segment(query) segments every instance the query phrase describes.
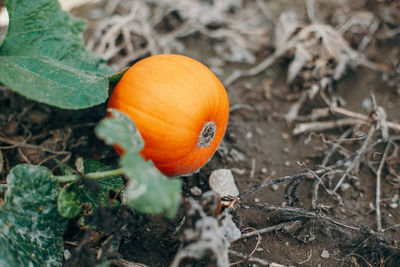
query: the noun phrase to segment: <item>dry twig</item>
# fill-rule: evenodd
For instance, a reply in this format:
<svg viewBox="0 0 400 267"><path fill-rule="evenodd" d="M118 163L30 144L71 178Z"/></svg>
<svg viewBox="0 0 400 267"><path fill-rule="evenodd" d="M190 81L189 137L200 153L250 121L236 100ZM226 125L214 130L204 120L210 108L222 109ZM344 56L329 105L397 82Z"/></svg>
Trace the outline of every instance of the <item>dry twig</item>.
<svg viewBox="0 0 400 267"><path fill-rule="evenodd" d="M282 223L272 226L261 229L246 233L242 233L241 237L238 240L251 237L255 235L259 235L271 232L280 230L285 227L298 223L300 221L289 221L291 222L286 222Z"/></svg>
<svg viewBox="0 0 400 267"><path fill-rule="evenodd" d="M345 172L339 180L335 187L334 188L331 193L336 193L336 192L339 188L343 182L344 180L350 173L359 161L366 150L366 149L372 138L375 131L375 125L372 125L370 128L366 138L361 147L358 151L356 155L349 165L345 171Z"/></svg>
<svg viewBox="0 0 400 267"><path fill-rule="evenodd" d="M305 178L314 178L314 174L319 174L317 175L323 174L329 171L330 170L324 169L320 169L313 172L300 173L300 174L295 175L291 176L287 176L279 178L265 182L266 183L257 184L249 188L243 192L239 195L239 198L243 198L248 195L263 188L276 184L286 182L290 182L298 180L301 180Z"/></svg>
<svg viewBox="0 0 400 267"><path fill-rule="evenodd" d="M391 146L391 142L388 142L386 146L385 151L383 155L379 166L376 175L376 201L375 206L376 210L377 230L379 232L383 231L382 230L381 213L380 209L381 201L381 181L382 171L385 164L387 160L388 154L389 151Z"/></svg>
<svg viewBox="0 0 400 267"><path fill-rule="evenodd" d="M333 145L322 161L321 167L325 168L330 158L341 145L342 142L349 136L352 131L352 129L350 128L342 134L339 138ZM318 194L319 186L322 182L322 178L315 180L313 186L313 191L312 206L314 209L317 208L318 198Z"/></svg>
<svg viewBox="0 0 400 267"><path fill-rule="evenodd" d="M315 219L326 224L332 225L349 230L354 231L360 231L361 227L349 224L341 221L337 219L324 214L318 211L313 211L300 208L292 207L287 207L268 205L260 204L240 203L240 207L267 212L275 212L280 214L286 216L299 219L299 218L310 219Z"/></svg>
<svg viewBox="0 0 400 267"><path fill-rule="evenodd" d="M283 267L287 267L287 265L283 265L272 262L267 260L243 254L243 253L232 250L229 250L229 254L230 254L234 256L242 258L248 261L258 263L265 266Z"/></svg>

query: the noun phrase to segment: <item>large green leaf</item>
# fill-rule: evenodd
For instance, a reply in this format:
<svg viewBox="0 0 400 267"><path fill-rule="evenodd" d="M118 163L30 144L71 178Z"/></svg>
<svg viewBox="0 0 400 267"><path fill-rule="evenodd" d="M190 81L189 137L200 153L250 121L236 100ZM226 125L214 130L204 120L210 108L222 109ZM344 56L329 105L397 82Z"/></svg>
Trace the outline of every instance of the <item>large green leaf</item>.
<svg viewBox="0 0 400 267"><path fill-rule="evenodd" d="M101 207L108 207L116 203L114 201L110 202L109 195L109 191L112 190L118 193L124 188L124 182L121 176L112 176L107 178L97 180L92 183L96 183L97 189L95 193L83 184L78 183L74 183L66 187L61 190L58 199L58 210L63 217L70 218L77 216L81 211L83 205L85 205L87 213L91 214ZM114 169L110 166L105 166L100 161L88 160L83 163L85 173L93 173ZM63 174L70 174L70 170L63 168L67 172ZM60 168L64 165L59 164Z"/></svg>
<svg viewBox="0 0 400 267"><path fill-rule="evenodd" d="M15 91L36 101L63 108L74 109L89 107L104 102L108 96L108 81L107 77L111 72L103 60L99 57L85 49L81 36L86 24L82 20L71 17L67 12L61 10L57 0L5 0L10 20L8 31L0 50L0 81Z"/></svg>
<svg viewBox="0 0 400 267"><path fill-rule="evenodd" d="M131 178L126 191L128 205L139 211L146 213L157 214L168 210L167 217L174 217L181 203L181 180L173 178L166 178L159 170L155 168L152 162L146 162L138 153L130 152L125 154L121 161L121 166L127 176Z"/></svg>
<svg viewBox="0 0 400 267"><path fill-rule="evenodd" d="M56 204L58 192L58 185L56 179L51 179L49 170L46 167L23 164L15 167L11 170L7 178L8 184L8 190L5 196L5 202L3 206L0 210L0 266L61 266L63 254L63 237L66 227L66 222L58 213Z"/></svg>
<svg viewBox="0 0 400 267"><path fill-rule="evenodd" d="M129 118L124 114L116 110L108 109L112 116L111 118L107 118L100 122L96 129L96 134L103 139L109 144L116 145L123 148L125 153L121 160L121 166L124 172L130 179L126 192L128 205L141 212L157 214L166 211L169 218L175 216L181 202L181 182L179 179L167 178L155 168L152 162L146 162L138 153L143 147L143 141L135 126Z"/></svg>

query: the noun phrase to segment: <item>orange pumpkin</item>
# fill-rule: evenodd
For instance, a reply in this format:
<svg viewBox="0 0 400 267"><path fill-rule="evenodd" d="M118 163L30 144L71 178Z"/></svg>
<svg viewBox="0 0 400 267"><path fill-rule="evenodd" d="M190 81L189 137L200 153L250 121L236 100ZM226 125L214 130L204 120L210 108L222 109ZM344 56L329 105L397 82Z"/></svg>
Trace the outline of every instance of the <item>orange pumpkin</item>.
<svg viewBox="0 0 400 267"><path fill-rule="evenodd" d="M126 114L133 120L145 143L141 154L145 159L152 160L156 167L167 176L173 176L193 173L207 163L218 147L225 133L229 115L229 103L227 94L222 84L214 74L203 64L189 57L179 55L168 54L148 57L134 64L123 76L112 93L108 103L108 108L114 108ZM120 150L116 148L117 152L121 154Z"/></svg>

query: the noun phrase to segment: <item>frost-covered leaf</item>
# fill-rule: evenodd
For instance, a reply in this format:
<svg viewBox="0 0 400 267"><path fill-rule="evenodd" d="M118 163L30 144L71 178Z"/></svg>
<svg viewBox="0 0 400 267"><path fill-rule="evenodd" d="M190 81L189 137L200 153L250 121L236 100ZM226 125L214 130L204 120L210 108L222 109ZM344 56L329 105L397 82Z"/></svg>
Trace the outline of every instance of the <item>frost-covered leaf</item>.
<svg viewBox="0 0 400 267"><path fill-rule="evenodd" d="M37 0L33 1L23 0L6 0L5 2L10 20L8 31L0 49L0 81L15 91L36 101L63 108L76 109L92 106L104 102L108 95L108 81L107 77L111 72L103 60L99 57L85 49L84 44L80 35L83 31L86 25L83 20L73 18L66 12L61 10L57 0Z"/></svg>
<svg viewBox="0 0 400 267"><path fill-rule="evenodd" d="M6 192L4 205L0 209L0 266L61 266L63 254L63 237L66 227L66 222L59 214L57 210L57 206L58 184L56 180L50 178L50 172L46 167L23 164L15 167L11 170L7 178L8 186L8 191Z"/></svg>
<svg viewBox="0 0 400 267"><path fill-rule="evenodd" d="M130 179L126 192L128 205L141 212L156 214L167 211L167 217L174 217L180 205L181 199L181 180L172 178L166 178L159 170L155 168L152 162L147 162L138 154L134 152L130 152L125 154L121 161L121 167L123 168L124 172Z"/></svg>
<svg viewBox="0 0 400 267"><path fill-rule="evenodd" d="M82 211L82 206L86 207L88 213L92 213L101 207L108 207L114 204L114 201L110 200L109 195L110 190L117 192L120 192L124 186L124 182L121 176L113 176L102 179L90 181L95 185L95 190L89 188L87 185L79 183L74 183L66 187L61 190L58 199L58 209L61 215L67 218L72 218L78 215ZM85 173L94 173L114 169L110 166L104 166L101 162L89 160L83 163Z"/></svg>
<svg viewBox="0 0 400 267"><path fill-rule="evenodd" d="M105 140L108 145L117 144L121 147L126 151L138 152L144 147L144 143L140 135L135 126L129 118L124 114L114 109L108 109L108 112L111 114L112 118L103 119L95 129L97 136Z"/></svg>

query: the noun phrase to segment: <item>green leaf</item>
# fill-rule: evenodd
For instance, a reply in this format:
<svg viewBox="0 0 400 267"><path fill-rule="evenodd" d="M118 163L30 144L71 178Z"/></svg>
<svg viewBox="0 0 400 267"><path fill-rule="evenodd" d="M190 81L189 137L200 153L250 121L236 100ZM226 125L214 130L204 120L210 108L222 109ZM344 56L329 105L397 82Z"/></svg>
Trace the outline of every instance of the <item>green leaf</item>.
<svg viewBox="0 0 400 267"><path fill-rule="evenodd" d="M75 173L75 170L66 164L57 159L54 159L57 165L60 169L62 174L65 175L71 175Z"/></svg>
<svg viewBox="0 0 400 267"><path fill-rule="evenodd" d="M174 217L181 203L181 179L166 178L157 168L155 168L152 162L146 162L141 156L133 152L131 152L124 155L121 161L121 166L127 176L131 178L126 191L128 205L139 211L146 213L158 214L164 211L168 211L167 216L171 218Z"/></svg>
<svg viewBox="0 0 400 267"><path fill-rule="evenodd" d="M50 178L51 173L47 168L40 166L33 166L25 164L21 164L13 168L10 172L7 178L8 184L8 190L5 196L5 202L3 206L0 210L0 266L61 266L63 255L63 237L66 227L66 221L58 214L57 207L58 184L56 180Z"/></svg>
<svg viewBox="0 0 400 267"><path fill-rule="evenodd" d="M96 128L96 133L100 138L104 139L107 144L116 145L124 149L125 153L121 160L120 164L123 171L130 179L126 192L128 205L141 212L156 214L166 211L169 218L174 217L181 203L181 181L177 179L167 178L155 167L152 162L147 162L137 153L143 148L144 143L140 135L132 121L124 114L114 109L108 109L113 117L103 119Z"/></svg>
<svg viewBox="0 0 400 267"><path fill-rule="evenodd" d="M58 209L61 215L67 218L72 218L78 215L81 211L83 205L88 208L87 212L92 213L101 207L108 207L113 205L116 203L110 203L109 198L109 191L112 190L117 192L121 191L124 186L124 182L121 176L112 176L110 177L93 181L93 183L98 183L98 190L94 192L88 189L86 185L78 183L71 184L61 190L58 199ZM83 163L85 173L94 173L114 169L110 166L104 166L101 162L89 160Z"/></svg>
<svg viewBox="0 0 400 267"><path fill-rule="evenodd" d="M108 96L108 77L111 72L103 60L93 53L86 50L80 35L86 27L85 21L71 17L67 12L62 11L57 0L5 0L10 20L8 31L0 50L0 81L15 91L36 101L63 108L74 109L89 107L104 102Z"/></svg>
<svg viewBox="0 0 400 267"><path fill-rule="evenodd" d="M59 192L59 194L57 202L57 206L58 210L61 215L62 216L66 218L72 218L80 214L81 210L80 206L82 202L78 195L77 190L73 190L73 186L69 186L64 188Z"/></svg>
<svg viewBox="0 0 400 267"><path fill-rule="evenodd" d="M120 192L124 186L124 182L121 176L113 176L98 180L100 188L96 196L92 192L87 191L86 195L90 197L93 194L93 196L89 199L95 199L97 203L92 203L96 209L98 204L104 207L107 207L113 205L109 201L109 191L112 190L116 192ZM105 171L113 169L113 166L104 166L101 162L92 160L86 160L83 165L84 165L84 169L85 173L89 173Z"/></svg>
<svg viewBox="0 0 400 267"><path fill-rule="evenodd" d="M95 129L96 134L105 141L109 145L117 144L123 148L126 151L138 152L141 151L144 145L143 139L141 137L135 126L132 122L129 117L115 109L108 109L108 111L112 117L110 118L103 119Z"/></svg>
<svg viewBox="0 0 400 267"><path fill-rule="evenodd" d="M108 79L110 82L114 83L118 82L129 68L130 67L127 67L125 68L121 71L112 75L109 76Z"/></svg>

